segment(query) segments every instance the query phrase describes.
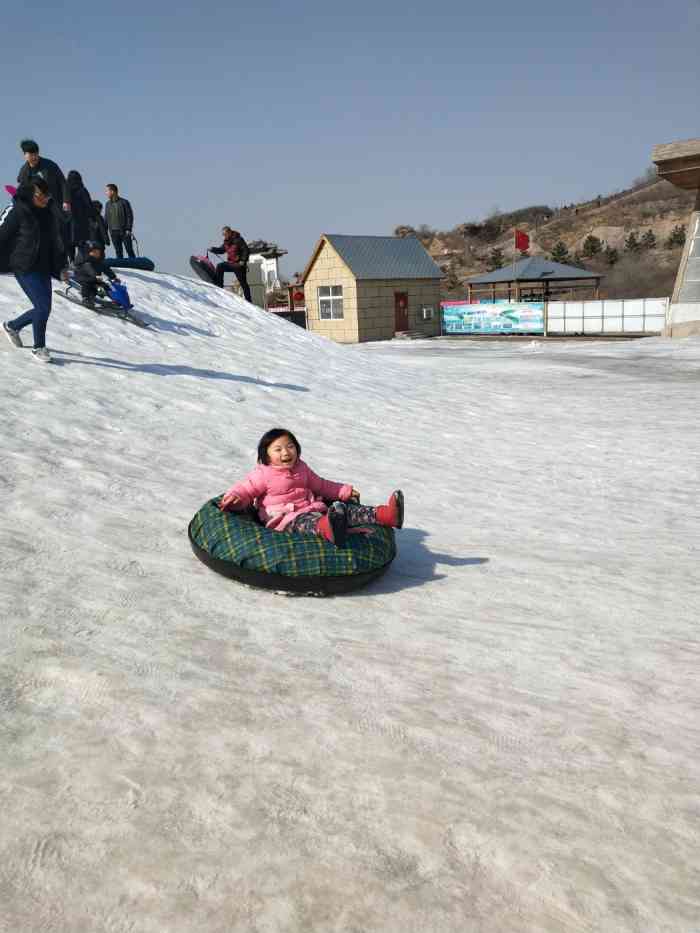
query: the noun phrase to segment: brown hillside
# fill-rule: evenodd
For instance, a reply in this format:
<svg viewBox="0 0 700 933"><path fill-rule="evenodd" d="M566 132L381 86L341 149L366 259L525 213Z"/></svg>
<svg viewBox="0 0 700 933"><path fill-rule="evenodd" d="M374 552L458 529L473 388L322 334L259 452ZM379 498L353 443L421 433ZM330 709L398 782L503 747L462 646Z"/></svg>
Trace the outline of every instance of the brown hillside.
<svg viewBox="0 0 700 933"><path fill-rule="evenodd" d="M666 244L673 231L680 226L685 230L694 202L694 193L680 190L665 181L653 179L638 182L634 187L618 193L558 209L537 205L508 213L495 214L480 223L466 223L447 231L436 231L424 225L417 228L406 226L395 228L396 235L417 235L446 274L443 290L446 298L466 295L464 283L468 277L488 271L492 250L501 249L505 265L520 258L514 247L514 232L517 227L530 235L530 256L548 256L557 243L563 243L568 250L572 264L604 273L600 291L603 297L657 297L671 294L681 254L681 247L667 248ZM650 230L657 241L654 247L635 253L625 249L625 241L633 231L640 240ZM601 253L591 258L583 257L584 243L589 235L601 240ZM616 257L609 250L617 250L617 261L612 265L607 261Z"/></svg>

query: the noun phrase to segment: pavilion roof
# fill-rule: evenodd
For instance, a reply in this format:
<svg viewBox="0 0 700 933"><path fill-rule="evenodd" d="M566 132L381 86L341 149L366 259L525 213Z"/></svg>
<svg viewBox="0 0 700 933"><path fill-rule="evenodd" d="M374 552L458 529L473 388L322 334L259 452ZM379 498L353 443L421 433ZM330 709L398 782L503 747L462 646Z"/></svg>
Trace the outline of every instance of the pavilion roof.
<svg viewBox="0 0 700 933"><path fill-rule="evenodd" d="M466 282L471 285L482 284L494 284L516 282L568 281L586 279L601 279L601 274L537 257L532 257L521 260L514 264L509 264L490 273L469 277Z"/></svg>

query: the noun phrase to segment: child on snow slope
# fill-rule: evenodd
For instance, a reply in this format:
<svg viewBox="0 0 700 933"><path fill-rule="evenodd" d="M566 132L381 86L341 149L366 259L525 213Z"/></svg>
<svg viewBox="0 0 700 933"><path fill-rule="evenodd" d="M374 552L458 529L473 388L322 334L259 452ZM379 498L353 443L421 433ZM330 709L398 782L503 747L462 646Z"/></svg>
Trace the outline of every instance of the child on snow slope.
<svg viewBox="0 0 700 933"><path fill-rule="evenodd" d="M105 264L104 246L99 240L90 240L85 243L86 253L79 253L74 264L74 277L81 287L82 304L93 309L99 286L107 287L100 276L105 275L109 278L110 282L119 282L118 278L109 266Z"/></svg>
<svg viewBox="0 0 700 933"><path fill-rule="evenodd" d="M258 466L240 482L231 487L222 497L219 507L222 511L244 509L255 502L262 522L270 529L319 535L339 547L343 546L349 529L374 525L401 528L403 523L403 493L399 490L394 491L386 504L377 507L365 506L348 501L360 495L350 484L341 484L320 478L300 458L301 446L292 432L282 428L274 428L264 434L258 445ZM334 500L328 508L323 499Z"/></svg>

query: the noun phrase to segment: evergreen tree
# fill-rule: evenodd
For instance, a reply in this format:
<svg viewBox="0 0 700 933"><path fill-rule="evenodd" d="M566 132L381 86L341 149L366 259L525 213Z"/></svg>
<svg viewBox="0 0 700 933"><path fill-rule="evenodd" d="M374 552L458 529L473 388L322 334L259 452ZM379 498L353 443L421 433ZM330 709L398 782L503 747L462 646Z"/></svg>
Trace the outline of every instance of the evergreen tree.
<svg viewBox="0 0 700 933"><path fill-rule="evenodd" d="M651 250L656 248L657 243L656 236L650 228L642 237L640 243L641 249L646 251Z"/></svg>
<svg viewBox="0 0 700 933"><path fill-rule="evenodd" d="M585 270L587 268L583 260L583 256L579 252L575 252L571 258L569 264L577 268Z"/></svg>
<svg viewBox="0 0 700 933"><path fill-rule="evenodd" d="M491 249L487 263L487 271L494 271L503 267L505 262L504 257L503 250L497 246Z"/></svg>
<svg viewBox="0 0 700 933"><path fill-rule="evenodd" d="M559 240L552 249L550 253L550 259L555 262L565 264L570 262L570 255L568 249L563 241Z"/></svg>
<svg viewBox="0 0 700 933"><path fill-rule="evenodd" d="M604 251L604 257L606 261L609 266L614 266L618 262L619 258L619 253L617 249L607 245Z"/></svg>
<svg viewBox="0 0 700 933"><path fill-rule="evenodd" d="M602 251L602 243L599 238L591 234L589 234L584 241L582 252L584 257L591 258Z"/></svg>
<svg viewBox="0 0 700 933"><path fill-rule="evenodd" d="M640 243L636 232L632 231L625 240L625 250L634 254L638 254L641 248L641 244Z"/></svg>
<svg viewBox="0 0 700 933"><path fill-rule="evenodd" d="M685 227L680 224L675 226L666 241L665 245L667 249L672 249L676 247L682 247L685 245L686 235Z"/></svg>
<svg viewBox="0 0 700 933"><path fill-rule="evenodd" d="M459 275L459 266L454 258L450 260L444 285L447 291L452 292L458 291L462 289L463 285Z"/></svg>

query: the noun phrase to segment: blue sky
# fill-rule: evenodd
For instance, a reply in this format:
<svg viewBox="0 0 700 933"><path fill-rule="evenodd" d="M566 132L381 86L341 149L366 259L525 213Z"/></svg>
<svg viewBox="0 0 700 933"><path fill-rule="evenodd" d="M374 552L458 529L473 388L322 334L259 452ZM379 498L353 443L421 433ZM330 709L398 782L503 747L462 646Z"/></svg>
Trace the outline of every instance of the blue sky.
<svg viewBox="0 0 700 933"><path fill-rule="evenodd" d="M3 182L13 182L21 162L18 139L29 135L65 170L79 168L91 193L102 201L105 182L115 181L133 204L141 247L163 271L188 272L188 257L217 241L222 223L239 228L245 237L275 240L290 251L283 268L288 274L304 266L320 233L389 234L400 222L444 227L533 203L561 204L624 187L649 164L652 145L700 135L697 92L700 87L700 0L667 0L666 4L532 2L473 5L451 0L411 5L393 0L230 4L220 7L157 2L57 6L39 0L27 14L16 4L3 14L4 38L0 69L4 130L0 158Z"/></svg>

